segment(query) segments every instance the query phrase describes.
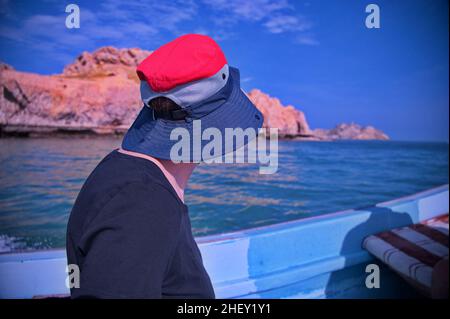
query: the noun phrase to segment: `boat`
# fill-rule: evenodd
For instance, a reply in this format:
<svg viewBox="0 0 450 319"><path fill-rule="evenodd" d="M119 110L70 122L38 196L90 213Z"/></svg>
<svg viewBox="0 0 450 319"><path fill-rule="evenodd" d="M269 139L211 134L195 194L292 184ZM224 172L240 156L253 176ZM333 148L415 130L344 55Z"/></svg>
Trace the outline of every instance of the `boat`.
<svg viewBox="0 0 450 319"><path fill-rule="evenodd" d="M449 185L447 184L427 191L368 207L353 209L256 228L228 233L196 238L202 254L205 266L211 278L217 298L416 298L421 296L416 292L399 276L383 265L361 247L366 236L397 227L405 226L449 213ZM68 296L69 292L66 286L66 255L63 249L0 254L0 298L37 298L49 296ZM380 287L366 287L366 279L369 274L368 269L373 269L373 264L379 267Z"/></svg>

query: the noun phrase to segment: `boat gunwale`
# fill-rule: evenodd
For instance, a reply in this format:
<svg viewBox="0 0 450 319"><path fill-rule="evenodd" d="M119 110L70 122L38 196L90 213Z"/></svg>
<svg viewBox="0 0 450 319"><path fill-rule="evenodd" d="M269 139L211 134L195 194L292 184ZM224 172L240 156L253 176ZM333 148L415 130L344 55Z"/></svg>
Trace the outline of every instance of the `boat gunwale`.
<svg viewBox="0 0 450 319"><path fill-rule="evenodd" d="M357 213L366 211L370 208L375 207L384 207L397 205L423 197L426 195L430 196L449 189L449 184L445 184L435 187L409 195L404 196L394 199L378 203L371 205L363 206L359 208L351 208L328 213L291 220L267 225L249 228L231 232L210 235L198 237L196 239L197 243L211 243L248 237L252 235L267 233L273 230L284 229L298 224L309 223L325 219L343 216L347 217L352 213ZM219 238L213 238L215 237L221 237Z"/></svg>

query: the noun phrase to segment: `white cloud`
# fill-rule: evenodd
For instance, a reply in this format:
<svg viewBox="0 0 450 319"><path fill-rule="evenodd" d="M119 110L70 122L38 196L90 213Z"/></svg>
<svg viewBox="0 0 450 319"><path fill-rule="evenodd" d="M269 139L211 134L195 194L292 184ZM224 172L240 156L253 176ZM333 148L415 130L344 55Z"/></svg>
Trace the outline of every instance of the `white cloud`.
<svg viewBox="0 0 450 319"><path fill-rule="evenodd" d="M264 24L269 32L277 34L278 33L282 33L292 31L303 31L307 30L311 28L311 24L307 20L303 18L290 15L284 15L280 14L272 17Z"/></svg>
<svg viewBox="0 0 450 319"><path fill-rule="evenodd" d="M302 35L298 35L295 39L294 42L299 44L313 46L319 45L320 43L314 36L306 34L300 34Z"/></svg>
<svg viewBox="0 0 450 319"><path fill-rule="evenodd" d="M156 31L167 30L173 33L180 33L180 27L178 26L184 22L192 20L196 15L198 8L197 2L190 0L180 0L162 1L158 0L146 1L132 1L112 0L102 1L102 10L98 15L99 19L108 20L112 19L120 24L124 25L133 21L139 21Z"/></svg>
<svg viewBox="0 0 450 319"><path fill-rule="evenodd" d="M251 23L260 25L272 34L290 34L295 43L306 45L317 45L318 43L308 32L312 27L308 19L296 12L295 8L286 0L206 0L202 3L190 0L159 1L161 0L141 1L106 0L100 3L99 9L94 12L80 5L81 19L81 28L69 30L65 26L66 13L63 6L59 6L54 14L37 14L24 18L15 16L11 10L9 0L0 0L1 7L0 37L25 44L31 49L39 50L58 59L66 59L73 48L82 48L88 50L107 44L122 46L140 46L145 49L152 49L151 44L161 39L165 32L176 36L189 32L196 32L210 35L219 41L239 36L239 23ZM202 15L204 8L208 9L208 16Z"/></svg>
<svg viewBox="0 0 450 319"><path fill-rule="evenodd" d="M254 0L250 1L242 0L204 0L205 4L211 7L218 15L215 19L215 23L221 30L228 30L236 24L241 21L253 23L258 23L265 27L268 32L273 34L288 33L300 33L309 29L313 26L305 17L297 13L294 7L286 0Z"/></svg>
<svg viewBox="0 0 450 319"><path fill-rule="evenodd" d="M223 13L230 13L237 18L244 20L251 21L259 21L264 19L276 12L293 9L291 5L287 1L283 0L276 1L272 0L254 0L250 1L242 0L204 0L207 5L214 9Z"/></svg>

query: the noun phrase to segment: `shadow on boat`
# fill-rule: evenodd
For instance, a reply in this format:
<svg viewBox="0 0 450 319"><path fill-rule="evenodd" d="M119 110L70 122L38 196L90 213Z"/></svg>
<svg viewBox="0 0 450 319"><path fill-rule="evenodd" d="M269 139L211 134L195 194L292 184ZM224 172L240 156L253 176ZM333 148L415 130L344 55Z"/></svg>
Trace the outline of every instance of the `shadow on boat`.
<svg viewBox="0 0 450 319"><path fill-rule="evenodd" d="M389 208L385 207L372 206L359 209L370 212L370 217L364 222L350 230L343 241L340 254L345 260L343 269L332 273L326 285L325 292L326 298L413 298L417 298L421 296L417 294L402 279L379 261L375 260L364 263L355 263L356 255L361 253L362 244L364 239L370 234L376 233L399 227L410 225L414 223L409 213L396 212ZM370 264L375 264L379 266L380 288L367 288L365 282L367 277L370 273L366 272L366 267Z"/></svg>

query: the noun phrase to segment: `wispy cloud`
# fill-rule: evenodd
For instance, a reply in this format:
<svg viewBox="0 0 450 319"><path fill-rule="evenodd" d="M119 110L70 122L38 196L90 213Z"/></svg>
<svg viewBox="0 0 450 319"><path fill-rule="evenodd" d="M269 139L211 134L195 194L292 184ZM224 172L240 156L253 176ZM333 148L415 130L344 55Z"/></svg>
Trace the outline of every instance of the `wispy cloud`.
<svg viewBox="0 0 450 319"><path fill-rule="evenodd" d="M299 34L294 40L295 43L305 45L311 46L315 46L320 44L318 40L313 36L309 34Z"/></svg>
<svg viewBox="0 0 450 319"><path fill-rule="evenodd" d="M288 10L293 10L293 7L285 0L276 1L272 0L255 0L251 1L241 0L204 0L205 4L222 13L227 12L231 14L235 17L245 20L254 21L260 21L269 17L276 12Z"/></svg>
<svg viewBox="0 0 450 319"><path fill-rule="evenodd" d="M298 34L303 32L312 28L312 24L308 19L297 12L294 7L286 0L254 0L250 1L242 0L205 0L205 4L210 7L216 12L219 17L215 18L215 23L219 28L219 30L226 30L232 28L239 22L257 23L263 26L269 33L276 34L287 33Z"/></svg>
<svg viewBox="0 0 450 319"><path fill-rule="evenodd" d="M73 46L90 44L94 46L96 42L112 40L120 41L134 39L150 38L165 31L175 34L179 34L184 32L180 24L193 18L197 11L197 5L194 1L180 0L165 2L158 1L132 2L127 2L115 0L107 0L101 3L101 9L94 12L80 4L81 28L76 30L70 30L65 27L65 20L67 15L64 11L64 6L58 6L55 15L38 14L27 17L8 16L7 13L11 12L9 0L1 0L0 36L21 42L37 43L43 40L56 44L67 44L68 40Z"/></svg>
<svg viewBox="0 0 450 319"><path fill-rule="evenodd" d="M102 10L98 15L100 19L104 20L113 19L125 28L128 23L135 21L139 21L151 28L158 31L166 30L175 34L182 32L180 26L184 22L192 20L196 15L198 11L198 4L192 0L182 0L162 1L158 0L146 1L132 1L112 0L102 1Z"/></svg>
<svg viewBox="0 0 450 319"><path fill-rule="evenodd" d="M258 24L272 35L289 34L294 43L305 45L317 45L318 41L310 33L312 25L308 19L300 14L288 0L205 0L201 1L187 0L159 1L161 0L138 1L104 0L96 10L80 5L81 13L81 29L70 30L65 27L66 14L62 5L55 5L55 14L37 14L26 16L16 16L9 0L0 0L0 37L25 44L30 48L41 51L57 59L64 60L70 55L74 47L88 50L106 44L125 46L133 45L151 49L151 40L168 34L173 36L193 32L207 34L219 41L239 36L239 23Z"/></svg>
<svg viewBox="0 0 450 319"><path fill-rule="evenodd" d="M311 28L311 23L304 18L290 15L285 15L281 14L272 17L264 24L267 29L272 33L276 34L281 33L293 31L297 31L301 32L307 30Z"/></svg>

